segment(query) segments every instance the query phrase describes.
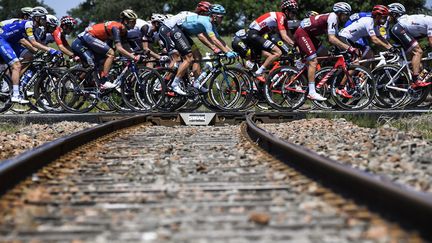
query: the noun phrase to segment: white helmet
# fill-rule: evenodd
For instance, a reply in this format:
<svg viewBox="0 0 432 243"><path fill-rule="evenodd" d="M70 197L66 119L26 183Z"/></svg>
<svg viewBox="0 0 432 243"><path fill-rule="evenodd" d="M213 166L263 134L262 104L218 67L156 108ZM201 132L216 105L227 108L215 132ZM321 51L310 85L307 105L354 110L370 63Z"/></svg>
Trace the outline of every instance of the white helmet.
<svg viewBox="0 0 432 243"><path fill-rule="evenodd" d="M333 7L333 11L336 13L341 13L350 14L352 10L351 6L348 3L344 2L337 2L339 3L335 3Z"/></svg>
<svg viewBox="0 0 432 243"><path fill-rule="evenodd" d="M404 15L406 13L406 9L405 8L402 4L398 3L393 3L388 5L390 13L398 15Z"/></svg>
<svg viewBox="0 0 432 243"><path fill-rule="evenodd" d="M125 10L120 13L120 18L123 19L135 20L139 17L138 16L133 10L129 9Z"/></svg>
<svg viewBox="0 0 432 243"><path fill-rule="evenodd" d="M31 15L33 10L33 8L31 7L25 7L21 8L21 13L27 15Z"/></svg>
<svg viewBox="0 0 432 243"><path fill-rule="evenodd" d="M43 7L39 6L32 8L32 17L42 17L48 15L48 11Z"/></svg>
<svg viewBox="0 0 432 243"><path fill-rule="evenodd" d="M161 14L154 14L156 13L152 14L151 18L151 22L163 22L166 18L166 16Z"/></svg>
<svg viewBox="0 0 432 243"><path fill-rule="evenodd" d="M46 24L51 27L55 28L60 25L60 23L57 17L53 15L47 15L46 18Z"/></svg>

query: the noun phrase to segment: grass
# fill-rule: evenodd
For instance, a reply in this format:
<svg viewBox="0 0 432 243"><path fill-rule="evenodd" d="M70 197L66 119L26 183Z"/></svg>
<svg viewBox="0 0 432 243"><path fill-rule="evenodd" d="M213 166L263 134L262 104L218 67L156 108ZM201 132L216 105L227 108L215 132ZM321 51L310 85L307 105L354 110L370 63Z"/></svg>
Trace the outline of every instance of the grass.
<svg viewBox="0 0 432 243"><path fill-rule="evenodd" d="M21 127L20 125L14 124L4 123L0 123L0 132L13 133L18 132Z"/></svg>
<svg viewBox="0 0 432 243"><path fill-rule="evenodd" d="M342 115L325 113L323 114L307 114L306 117L308 119L314 118L335 119L343 118L352 123L360 127L375 128L377 128L381 124L377 123L377 119L374 118L370 116L361 116L361 117L353 115Z"/></svg>
<svg viewBox="0 0 432 243"><path fill-rule="evenodd" d="M409 118L405 118L392 121L389 121L388 124L399 129L400 130L407 132L414 132L419 134L425 139L432 140L432 114L426 114L428 115L417 116Z"/></svg>

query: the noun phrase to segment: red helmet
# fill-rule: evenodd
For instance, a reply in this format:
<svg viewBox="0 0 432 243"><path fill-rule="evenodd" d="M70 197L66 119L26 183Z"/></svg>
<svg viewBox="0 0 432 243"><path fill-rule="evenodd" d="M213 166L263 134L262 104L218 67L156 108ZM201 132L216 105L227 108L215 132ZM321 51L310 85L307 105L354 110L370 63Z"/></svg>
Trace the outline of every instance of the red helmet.
<svg viewBox="0 0 432 243"><path fill-rule="evenodd" d="M204 1L200 1L202 2L199 2L196 8L195 12L198 13L208 13L212 4L210 2Z"/></svg>
<svg viewBox="0 0 432 243"><path fill-rule="evenodd" d="M60 21L62 26L68 25L72 27L74 27L78 24L76 20L73 17L69 16L65 16L63 17L62 17Z"/></svg>
<svg viewBox="0 0 432 243"><path fill-rule="evenodd" d="M389 16L390 12L389 13L389 8L383 5L376 5L375 7L374 5L372 12L372 16L374 16L374 17L379 15L384 16Z"/></svg>
<svg viewBox="0 0 432 243"><path fill-rule="evenodd" d="M296 0L282 0L281 7L282 10L284 11L289 10L287 11L298 10L298 5Z"/></svg>

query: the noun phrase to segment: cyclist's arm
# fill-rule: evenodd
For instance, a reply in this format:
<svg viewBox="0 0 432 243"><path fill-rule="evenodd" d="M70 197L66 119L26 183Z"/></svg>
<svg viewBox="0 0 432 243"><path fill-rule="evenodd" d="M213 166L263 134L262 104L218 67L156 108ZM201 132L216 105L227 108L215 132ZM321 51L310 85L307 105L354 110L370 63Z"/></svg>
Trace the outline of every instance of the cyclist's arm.
<svg viewBox="0 0 432 243"><path fill-rule="evenodd" d="M156 59L160 59L160 55L159 55L153 51L150 47L149 42L145 41L142 42L143 48L143 50L147 53L152 57Z"/></svg>
<svg viewBox="0 0 432 243"><path fill-rule="evenodd" d="M389 49L393 46L389 43L385 41L384 41L375 35L372 36L370 36L372 42L377 45L381 46L388 50Z"/></svg>
<svg viewBox="0 0 432 243"><path fill-rule="evenodd" d="M111 31L112 31L112 34L115 45L115 49L122 55L127 57L134 60L135 56L124 48L121 43L121 31L119 28L115 27L113 27Z"/></svg>
<svg viewBox="0 0 432 243"><path fill-rule="evenodd" d="M66 47L62 44L60 45L58 45L59 50L63 53L70 57L74 56L73 52L72 52Z"/></svg>
<svg viewBox="0 0 432 243"><path fill-rule="evenodd" d="M329 42L333 45L343 50L347 50L351 47L349 45L344 43L337 38L336 35L332 34L329 34L328 37Z"/></svg>
<svg viewBox="0 0 432 243"><path fill-rule="evenodd" d="M33 53L35 53L39 50L33 46L27 39L24 38L19 41L21 45L22 45L32 52Z"/></svg>
<svg viewBox="0 0 432 243"><path fill-rule="evenodd" d="M294 43L292 34L286 30L281 30L279 31L281 36L281 37L288 45L293 46L294 46Z"/></svg>
<svg viewBox="0 0 432 243"><path fill-rule="evenodd" d="M40 43L35 39L33 25L30 21L25 24L25 29L28 40L32 46L38 49L39 50L47 51L47 52L53 49Z"/></svg>
<svg viewBox="0 0 432 243"><path fill-rule="evenodd" d="M205 45L212 50L215 50L217 48L215 44L213 43L215 42L210 41L205 34L201 33L197 35L197 38Z"/></svg>

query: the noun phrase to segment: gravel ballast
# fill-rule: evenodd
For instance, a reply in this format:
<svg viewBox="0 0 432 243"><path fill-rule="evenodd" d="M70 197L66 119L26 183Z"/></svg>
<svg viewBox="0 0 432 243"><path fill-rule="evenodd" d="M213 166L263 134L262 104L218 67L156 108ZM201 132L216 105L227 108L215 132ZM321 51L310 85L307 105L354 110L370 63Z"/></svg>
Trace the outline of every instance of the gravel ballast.
<svg viewBox="0 0 432 243"><path fill-rule="evenodd" d="M18 126L12 126L9 124L1 124L0 126L7 127L7 129L2 129L0 132L0 160L8 159L16 156L26 151L34 148L43 144L54 140L96 125L96 124L73 122L59 122L61 123L49 124L33 124Z"/></svg>
<svg viewBox="0 0 432 243"><path fill-rule="evenodd" d="M361 170L372 173L419 191L432 193L432 141L423 138L419 133L402 131L387 124L377 128L368 128L360 127L343 119L327 120L329 119L310 119L308 120L299 120L288 123L274 124L266 124L260 125L262 128L285 140L310 149L324 156Z"/></svg>

